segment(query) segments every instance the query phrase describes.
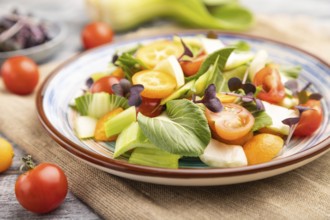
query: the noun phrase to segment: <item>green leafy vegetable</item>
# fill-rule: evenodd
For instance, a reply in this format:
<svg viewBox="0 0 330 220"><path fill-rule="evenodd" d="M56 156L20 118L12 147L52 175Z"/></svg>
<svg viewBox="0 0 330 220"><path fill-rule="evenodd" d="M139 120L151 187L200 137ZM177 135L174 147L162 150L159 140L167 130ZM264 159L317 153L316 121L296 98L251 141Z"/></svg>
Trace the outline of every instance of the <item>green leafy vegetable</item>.
<svg viewBox="0 0 330 220"><path fill-rule="evenodd" d="M100 118L101 117L107 113L119 107L121 107L125 109L129 107L127 99L122 97L106 93L96 93L92 94L90 93L86 93L86 94L75 99L75 103L76 109L82 116L88 116L96 118Z"/></svg>
<svg viewBox="0 0 330 220"><path fill-rule="evenodd" d="M254 131L256 131L262 128L272 125L272 118L264 111L257 111L259 112L254 112L253 115L255 119L255 122L252 129Z"/></svg>
<svg viewBox="0 0 330 220"><path fill-rule="evenodd" d="M211 136L208 124L205 116L202 110L195 104L188 100L181 99L183 100L172 100L166 103L166 113L168 114L152 118L147 117L141 114L138 114L138 123L146 137L156 146L168 152L185 156L200 156L210 140Z"/></svg>
<svg viewBox="0 0 330 220"><path fill-rule="evenodd" d="M250 44L245 41L238 41L232 44L229 45L236 48L236 50L241 51L250 51L251 47Z"/></svg>
<svg viewBox="0 0 330 220"><path fill-rule="evenodd" d="M179 155L169 153L161 149L154 147L156 148L151 148L137 147L139 148L135 148L131 155L129 159L129 163L147 166L155 167L170 168L177 169L179 165L179 160L181 156Z"/></svg>
<svg viewBox="0 0 330 220"><path fill-rule="evenodd" d="M188 77L185 78L186 83L187 82L198 78L209 70L210 66L211 65L215 63L217 59L219 59L217 63L216 64L220 71L224 71L223 70L230 55L233 52L234 48L233 48L227 47L229 48L224 48L213 53L207 56L207 58L205 59L197 73L195 75Z"/></svg>
<svg viewBox="0 0 330 220"><path fill-rule="evenodd" d="M95 20L103 21L109 23L114 30L121 31L136 27L140 24L160 17L164 17L169 18L186 25L192 27L233 30L240 30L249 28L253 23L253 17L250 11L237 4L232 4L233 1L222 1L221 4L213 4L221 7L210 7L210 12L201 0L146 0L106 1L95 1L89 0L88 3L92 5L90 10L95 10L94 17ZM211 5L208 0L207 5Z"/></svg>
<svg viewBox="0 0 330 220"><path fill-rule="evenodd" d="M116 65L120 66L123 70L126 79L131 80L132 75L137 72L147 68L144 63L140 60L134 57L132 53L130 52L126 52L119 56L115 62Z"/></svg>

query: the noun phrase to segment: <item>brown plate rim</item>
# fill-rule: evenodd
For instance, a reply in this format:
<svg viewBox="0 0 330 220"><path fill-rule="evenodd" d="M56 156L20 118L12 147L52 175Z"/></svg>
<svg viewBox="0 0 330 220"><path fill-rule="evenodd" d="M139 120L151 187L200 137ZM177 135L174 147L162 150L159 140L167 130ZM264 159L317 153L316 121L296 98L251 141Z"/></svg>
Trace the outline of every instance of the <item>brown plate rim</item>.
<svg viewBox="0 0 330 220"><path fill-rule="evenodd" d="M252 174L278 169L295 164L321 154L330 148L330 135L326 138L312 147L302 152L283 158L273 161L261 164L242 167L230 168L200 168L196 169L188 168L171 169L141 166L110 158L91 152L76 144L56 130L56 129L47 118L43 108L43 95L47 85L56 74L63 68L75 60L86 54L91 53L97 48L91 50L82 52L67 60L50 73L50 74L44 81L38 90L36 96L36 102L38 117L43 126L54 140L65 149L72 154L81 159L88 162L106 169L110 169L118 172L131 174L141 176L145 176L169 178L205 178L228 177ZM330 69L330 65L326 62L313 54L304 50L286 43L264 37L241 33L231 32L213 31L219 34L227 34L272 42L281 45L297 50L314 58L326 66ZM183 31L180 31L180 34L195 34L208 33L204 30L187 30ZM157 37L159 35L155 34L147 37L142 37L134 40L134 41L143 40L150 37ZM122 41L118 41L115 43L121 43L130 42L130 40L126 40ZM174 32L169 32L161 35L178 34Z"/></svg>

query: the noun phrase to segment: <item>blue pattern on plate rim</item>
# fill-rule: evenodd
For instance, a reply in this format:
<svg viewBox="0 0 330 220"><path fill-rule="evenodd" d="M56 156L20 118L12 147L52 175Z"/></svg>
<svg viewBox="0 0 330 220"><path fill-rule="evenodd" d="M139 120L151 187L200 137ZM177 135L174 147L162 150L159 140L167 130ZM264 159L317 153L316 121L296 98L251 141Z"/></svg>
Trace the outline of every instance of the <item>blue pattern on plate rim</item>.
<svg viewBox="0 0 330 220"><path fill-rule="evenodd" d="M63 135L77 144L84 148L111 158L114 147L114 142L108 143L97 143L91 140L82 141L76 137L73 128L73 119L76 113L68 106L76 96L80 95L86 80L91 73L104 70L111 59L116 50L124 46L133 46L139 43L146 43L157 39L172 38L172 34L147 38L138 42L134 40L122 43L118 43L94 49L92 53L88 53L79 57L60 70L49 82L44 92L43 103L44 112L52 125ZM286 157L303 151L318 143L328 137L330 133L330 116L329 112L330 106L330 96L326 96L330 91L330 72L329 68L318 60L311 56L293 48L274 42L247 36L242 36L230 34L221 34L220 39L227 44L240 40L244 40L251 44L253 50L265 49L270 54L270 59L277 63L284 65L300 65L303 69L299 79L302 87L307 82L312 82L312 86L310 89L314 92L318 92L324 95L322 102L325 117L322 125L318 132L309 138L301 139L294 139L288 148L281 157ZM180 167L189 167L200 168L205 166L198 160L188 158L180 161ZM184 34L180 36L193 36L196 34Z"/></svg>

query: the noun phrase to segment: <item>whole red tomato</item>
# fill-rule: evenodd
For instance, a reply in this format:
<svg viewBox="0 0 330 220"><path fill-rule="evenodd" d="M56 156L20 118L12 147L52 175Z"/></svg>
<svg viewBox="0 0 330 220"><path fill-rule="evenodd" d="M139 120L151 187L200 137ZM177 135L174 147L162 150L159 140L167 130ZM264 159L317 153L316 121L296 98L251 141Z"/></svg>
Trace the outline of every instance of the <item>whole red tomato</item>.
<svg viewBox="0 0 330 220"><path fill-rule="evenodd" d="M113 32L111 28L105 23L99 22L92 22L94 23L87 24L82 31L81 36L83 43L85 49L89 49L92 48L108 43L112 42L114 33Z"/></svg>
<svg viewBox="0 0 330 220"><path fill-rule="evenodd" d="M8 59L4 62L1 68L1 75L3 79L5 85L8 90L16 94L22 95L26 95L32 93L36 86L38 82L39 78L39 72L38 67L34 61L27 57L23 56L16 56Z"/></svg>
<svg viewBox="0 0 330 220"><path fill-rule="evenodd" d="M301 116L297 126L294 132L295 137L296 136L308 136L315 132L320 126L322 122L323 118L323 112L322 110L320 101L311 99L306 102L306 103L301 106L303 106L311 108L311 110L304 111Z"/></svg>
<svg viewBox="0 0 330 220"><path fill-rule="evenodd" d="M112 76L107 76L100 78L100 79L93 83L90 89L91 92L93 93L102 92L106 92L110 94L111 94L115 93L112 90L112 85L117 84L118 84L120 79L118 77Z"/></svg>
<svg viewBox="0 0 330 220"><path fill-rule="evenodd" d="M46 163L42 163L37 166L33 168L25 173L19 176L16 182L15 189L16 198L23 207L28 210L35 213L46 213L51 211L55 209L62 203L65 198L68 191L68 184L67 179L64 173L61 168L54 164Z"/></svg>

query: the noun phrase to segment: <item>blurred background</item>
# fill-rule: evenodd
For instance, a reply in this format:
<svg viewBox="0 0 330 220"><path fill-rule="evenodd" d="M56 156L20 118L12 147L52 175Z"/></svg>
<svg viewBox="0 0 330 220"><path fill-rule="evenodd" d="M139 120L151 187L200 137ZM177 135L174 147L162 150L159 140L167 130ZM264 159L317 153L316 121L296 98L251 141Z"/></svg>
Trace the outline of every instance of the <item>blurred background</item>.
<svg viewBox="0 0 330 220"><path fill-rule="evenodd" d="M62 60L81 50L80 34L83 27L94 18L103 19L110 23L113 22L113 18L120 15L126 18L131 16L133 20L143 19L148 10L158 10L144 5L144 1L151 6L151 2L162 2L165 0L143 0L139 1L131 0L122 0L118 1L112 0L107 1L103 0L58 0L54 1L34 0L0 0L0 13L5 13L15 8L31 12L33 15L63 24L66 28L67 32L67 37L63 48L52 58L55 60L60 59ZM238 2L240 7L253 15L256 20L260 16L265 16L276 19L279 16L299 17L312 21L316 25L324 25L330 29L330 0L302 0L298 1L276 0L267 1L263 0L242 0ZM116 26L115 37L118 38L124 34L151 27L166 27L173 25L178 25L176 21L181 19L180 15L171 15L169 19L148 19L152 21L124 29L120 22L116 24L110 24ZM251 19L246 14L242 17L233 17L236 8L233 13L227 12L228 16L221 14L224 18L231 21L230 19L243 23L246 22L247 29L251 28L247 19ZM237 5L236 0L204 0L204 4L208 5L208 8L212 8L214 4L225 4L235 2ZM180 0L180 2L190 5L191 1ZM201 15L197 12L191 15L195 18ZM117 5L116 11L111 5ZM142 14L135 13L142 10ZM127 20L125 25L132 21ZM239 10L237 14L243 14ZM190 24L184 27L190 27Z"/></svg>

